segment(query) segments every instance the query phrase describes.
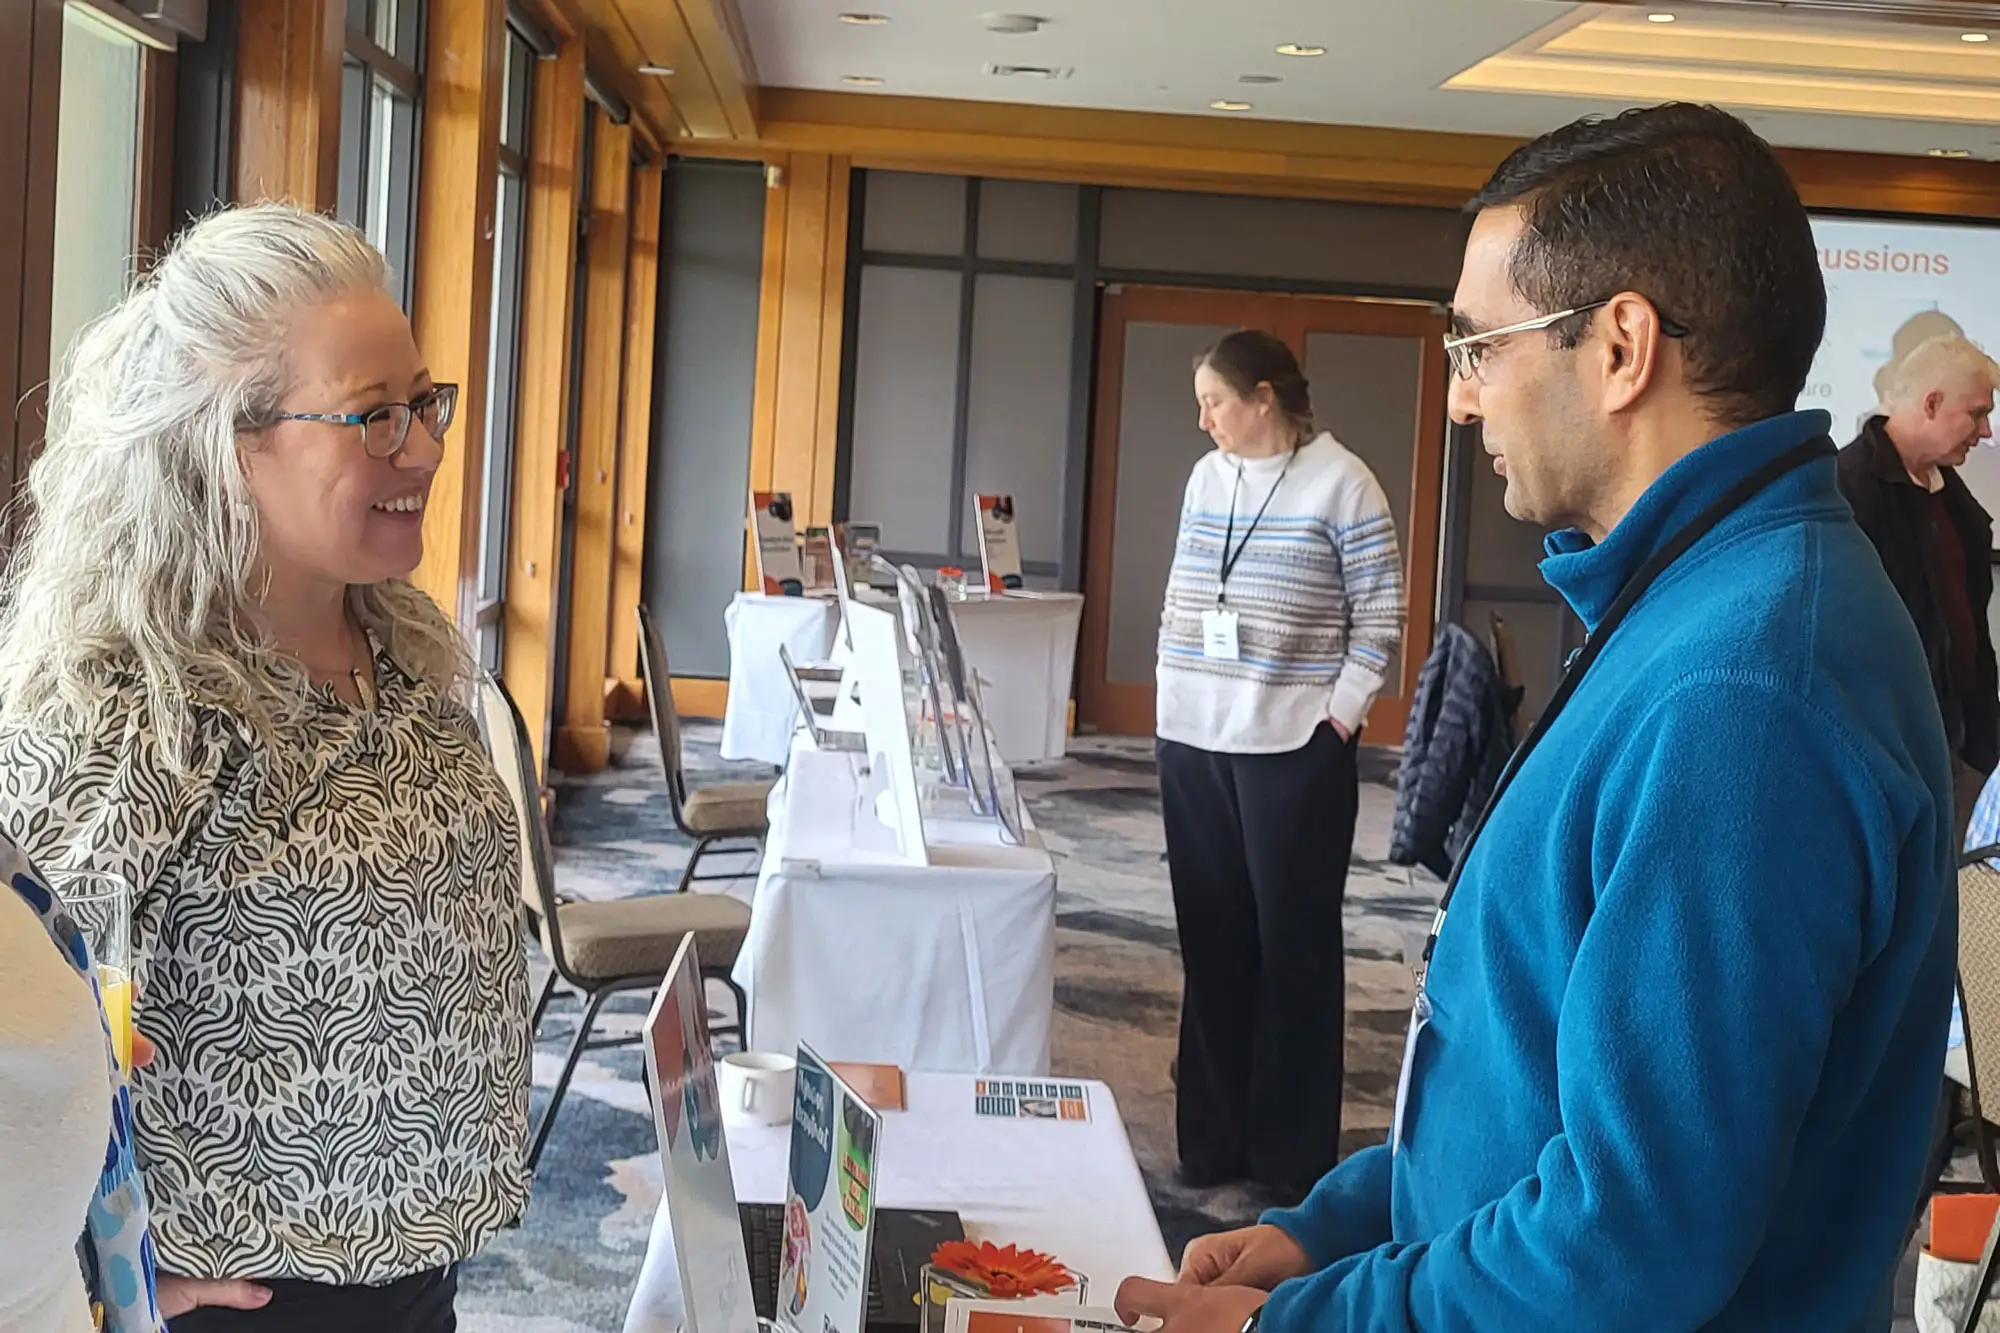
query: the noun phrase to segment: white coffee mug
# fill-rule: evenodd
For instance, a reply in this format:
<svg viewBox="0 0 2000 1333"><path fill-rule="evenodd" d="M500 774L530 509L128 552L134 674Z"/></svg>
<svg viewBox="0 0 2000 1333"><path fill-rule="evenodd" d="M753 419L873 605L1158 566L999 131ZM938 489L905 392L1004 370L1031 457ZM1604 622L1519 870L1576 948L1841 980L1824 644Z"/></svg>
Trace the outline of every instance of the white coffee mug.
<svg viewBox="0 0 2000 1333"><path fill-rule="evenodd" d="M722 1114L729 1123L777 1126L789 1123L793 1114L796 1077L796 1059L791 1055L757 1052L738 1052L725 1057L717 1067Z"/></svg>

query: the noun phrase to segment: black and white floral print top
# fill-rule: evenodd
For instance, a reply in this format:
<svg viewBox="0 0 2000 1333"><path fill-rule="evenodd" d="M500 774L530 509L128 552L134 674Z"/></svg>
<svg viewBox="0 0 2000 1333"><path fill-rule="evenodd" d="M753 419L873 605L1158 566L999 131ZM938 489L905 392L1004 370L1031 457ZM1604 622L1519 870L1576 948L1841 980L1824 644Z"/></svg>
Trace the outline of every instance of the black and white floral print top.
<svg viewBox="0 0 2000 1333"><path fill-rule="evenodd" d="M136 1078L137 1147L162 1271L190 1276L374 1285L465 1259L526 1207L524 1150L529 1072L524 961L517 928L519 859L516 818L467 710L407 673L378 648L376 709L356 709L317 689L281 760L229 712L198 706L192 780L164 763L137 672L107 666L100 705L85 726L59 732L45 726L0 732L0 825L52 878L79 868L120 874L136 889L133 945L140 1031L157 1044L156 1062Z"/></svg>

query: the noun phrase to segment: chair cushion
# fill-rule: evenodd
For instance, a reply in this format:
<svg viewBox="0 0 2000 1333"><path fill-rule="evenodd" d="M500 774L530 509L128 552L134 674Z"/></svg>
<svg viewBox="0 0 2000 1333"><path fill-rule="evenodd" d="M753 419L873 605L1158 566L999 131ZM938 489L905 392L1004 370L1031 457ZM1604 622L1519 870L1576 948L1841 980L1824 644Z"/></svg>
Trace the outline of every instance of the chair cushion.
<svg viewBox="0 0 2000 1333"><path fill-rule="evenodd" d="M714 784L691 791L682 812L689 828L701 835L712 836L724 834L761 835L767 831L767 799L776 782L764 781Z"/></svg>
<svg viewBox="0 0 2000 1333"><path fill-rule="evenodd" d="M750 908L738 899L721 893L680 892L608 901L563 903L559 909L563 943L570 969L583 978L594 980L665 973L685 934L694 933L700 964L705 968L733 966L749 928Z"/></svg>

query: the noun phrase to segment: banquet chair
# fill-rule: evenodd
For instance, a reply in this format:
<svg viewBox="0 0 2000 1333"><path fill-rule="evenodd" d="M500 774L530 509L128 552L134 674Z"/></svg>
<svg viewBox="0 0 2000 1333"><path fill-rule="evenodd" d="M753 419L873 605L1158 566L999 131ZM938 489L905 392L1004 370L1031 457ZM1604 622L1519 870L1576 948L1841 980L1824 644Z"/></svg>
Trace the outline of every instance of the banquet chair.
<svg viewBox="0 0 2000 1333"><path fill-rule="evenodd" d="M750 908L726 894L673 892L599 902L577 900L556 892L552 852L538 797L539 787L528 730L516 704L498 679L486 675L480 682L481 714L490 754L515 806L522 848L521 890L527 923L552 965L532 1011L529 1033L531 1045L559 985L569 986L584 1007L570 1049L531 1142L526 1166L532 1176L578 1064L585 1052L637 1044L640 1036L600 1037L593 1035L604 1003L619 993L656 991L686 935L694 935L704 979L720 981L735 998L735 1021L711 1029L745 1041L746 996L729 975L748 931Z"/></svg>
<svg viewBox="0 0 2000 1333"><path fill-rule="evenodd" d="M2000 1190L2000 1166L1996 1166L1992 1134L1981 1100L1981 1087L2000 1087L2000 982L2000 872L1990 862L2000 855L2000 844L1965 853L1958 872L1959 933L1958 978L1968 1076L1971 1128L1985 1190ZM1977 1326L2000 1249L2000 1216L1990 1231L1966 1308L1956 1327L1964 1333L1969 1333Z"/></svg>
<svg viewBox="0 0 2000 1333"><path fill-rule="evenodd" d="M664 643L650 609L642 603L639 608L643 676L676 826L696 843L681 879L681 889L696 881L746 878L739 872L699 875L695 870L705 854L749 852L752 848L718 846L727 842L761 842L768 830L767 801L775 780L716 783L689 791L685 774L680 722L672 694L671 677Z"/></svg>

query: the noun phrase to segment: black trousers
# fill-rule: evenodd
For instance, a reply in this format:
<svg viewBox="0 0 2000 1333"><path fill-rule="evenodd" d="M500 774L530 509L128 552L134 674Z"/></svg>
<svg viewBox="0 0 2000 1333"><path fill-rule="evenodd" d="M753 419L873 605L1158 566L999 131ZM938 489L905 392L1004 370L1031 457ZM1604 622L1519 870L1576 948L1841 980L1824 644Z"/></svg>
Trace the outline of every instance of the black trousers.
<svg viewBox="0 0 2000 1333"><path fill-rule="evenodd" d="M1306 1192L1338 1159L1344 1055L1344 950L1342 904L1358 806L1357 747L1323 722L1303 748L1284 754L1220 754L1165 740L1157 745L1169 864L1185 977L1178 1063L1177 1132L1184 1174L1197 1181L1251 1180L1290 1195Z"/></svg>
<svg viewBox="0 0 2000 1333"><path fill-rule="evenodd" d="M383 1286L339 1286L292 1280L261 1280L272 1292L272 1299L258 1311L204 1307L170 1320L169 1333L349 1333L455 1333L456 1266L417 1274Z"/></svg>

